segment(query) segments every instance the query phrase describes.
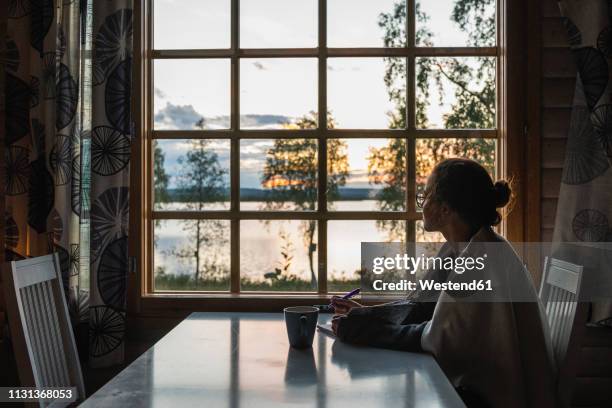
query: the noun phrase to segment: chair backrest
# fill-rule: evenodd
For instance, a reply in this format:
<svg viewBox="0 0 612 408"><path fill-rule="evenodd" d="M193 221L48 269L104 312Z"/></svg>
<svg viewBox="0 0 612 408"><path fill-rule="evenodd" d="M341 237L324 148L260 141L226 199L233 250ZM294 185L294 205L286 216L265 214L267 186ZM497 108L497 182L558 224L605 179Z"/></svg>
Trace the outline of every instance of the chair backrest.
<svg viewBox="0 0 612 408"><path fill-rule="evenodd" d="M10 270L5 270L5 276L9 322L18 364L21 386L44 387L76 387L77 400L82 400L86 397L82 373L63 289L59 264L57 254L49 255L12 262ZM48 406L50 400L40 400L39 406ZM53 406L69 405L56 402Z"/></svg>
<svg viewBox="0 0 612 408"><path fill-rule="evenodd" d="M545 307L550 330L554 354L557 364L561 364L566 355L571 334L574 323L579 297L579 292L582 278L583 266L578 265L557 259L546 257L540 290L540 298Z"/></svg>
<svg viewBox="0 0 612 408"><path fill-rule="evenodd" d="M550 330L554 356L558 370L558 389L559 401L562 407L570 407L577 364L579 360L580 344L586 325L588 310L588 304L580 301L580 291L582 282L583 266L578 265L557 259L546 257L540 290L540 298L544 305Z"/></svg>

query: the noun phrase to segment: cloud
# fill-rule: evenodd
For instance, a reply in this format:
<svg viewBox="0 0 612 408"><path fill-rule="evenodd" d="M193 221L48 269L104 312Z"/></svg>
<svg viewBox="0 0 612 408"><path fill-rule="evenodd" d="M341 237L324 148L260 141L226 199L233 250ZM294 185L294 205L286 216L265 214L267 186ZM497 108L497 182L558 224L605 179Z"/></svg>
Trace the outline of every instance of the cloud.
<svg viewBox="0 0 612 408"><path fill-rule="evenodd" d="M240 120L242 128L258 129L269 129L280 128L283 123L291 123L291 118L287 116L280 115L262 114L264 115L256 114L246 114L241 116Z"/></svg>
<svg viewBox="0 0 612 408"><path fill-rule="evenodd" d="M249 139L243 139L241 142L240 149L241 155L260 155L264 154L273 145L271 141L267 140Z"/></svg>
<svg viewBox="0 0 612 408"><path fill-rule="evenodd" d="M240 145L240 162L241 186L245 187L260 188L261 172L265 163L265 156L267 151L272 145L272 141L268 139L242 139ZM175 105L168 102L165 107L159 110L155 115L155 128L159 130L194 129L194 124L204 116L195 110L192 105ZM190 145L187 141L163 140L159 142L165 154L165 167L170 175L170 188L175 188L175 175L181 170L177 160L189 151ZM261 129L278 128L280 123L286 123L291 121L290 117L279 115L242 115L241 120L242 126L252 129ZM220 163L223 168L229 169L229 140L215 140L210 143L209 148L217 152ZM205 129L229 129L230 121L229 116L204 117Z"/></svg>
<svg viewBox="0 0 612 408"><path fill-rule="evenodd" d="M259 170L262 170L263 165L264 161L262 157L262 159L247 159L241 158L240 163L241 167L241 171L256 172Z"/></svg>
<svg viewBox="0 0 612 408"><path fill-rule="evenodd" d="M202 117L193 107L192 105L175 105L169 102L167 102L165 107L159 110L154 116L155 128L160 130L181 129L185 130L194 129L195 125Z"/></svg>
<svg viewBox="0 0 612 408"><path fill-rule="evenodd" d="M167 97L166 96L166 94L160 89L156 87L154 89L154 93L156 97L163 98Z"/></svg>
<svg viewBox="0 0 612 408"><path fill-rule="evenodd" d="M223 115L211 117L206 117L194 109L193 105L176 105L167 101L165 106L157 111L154 116L155 129L160 130L191 130L196 129L195 125L200 119L204 118L204 128L209 130L218 129L229 129L230 125L230 119L228 115ZM241 125L243 128L256 129L263 129L280 128L281 124L291 122L292 118L287 116L266 114L262 115L256 114L249 114L245 115L241 115Z"/></svg>

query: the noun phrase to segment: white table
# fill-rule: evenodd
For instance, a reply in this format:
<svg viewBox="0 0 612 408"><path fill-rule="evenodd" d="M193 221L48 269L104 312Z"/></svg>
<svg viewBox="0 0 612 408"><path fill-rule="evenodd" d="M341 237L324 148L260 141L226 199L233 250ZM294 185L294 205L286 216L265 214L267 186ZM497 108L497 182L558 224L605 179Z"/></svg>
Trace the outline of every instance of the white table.
<svg viewBox="0 0 612 408"><path fill-rule="evenodd" d="M289 347L282 313L193 313L144 354L83 403L81 407L168 407L172 408L195 407L322 407L465 407L458 395L431 355L349 346L319 331L315 336L313 348L305 351L294 350ZM321 315L319 321L327 321L331 315Z"/></svg>

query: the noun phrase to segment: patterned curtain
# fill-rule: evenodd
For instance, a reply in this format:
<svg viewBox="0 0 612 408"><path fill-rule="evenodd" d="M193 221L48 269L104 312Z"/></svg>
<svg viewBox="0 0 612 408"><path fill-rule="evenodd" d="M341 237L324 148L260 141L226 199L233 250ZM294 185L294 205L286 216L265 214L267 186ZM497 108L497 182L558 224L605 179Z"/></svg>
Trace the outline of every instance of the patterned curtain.
<svg viewBox="0 0 612 408"><path fill-rule="evenodd" d="M7 260L41 255L54 251L59 255L65 292L74 324L88 323L88 350L90 366L102 366L120 363L123 359L128 261L127 255L129 164L132 131L130 112L132 51L132 1L126 0L8 0L9 17L6 44L6 130L4 143L6 147L6 226L5 231Z"/></svg>
<svg viewBox="0 0 612 408"><path fill-rule="evenodd" d="M564 0L559 2L568 36L571 51L577 66L578 73L559 200L557 210L553 243L557 256L585 267L583 274L583 300L598 300L593 304L591 322L612 326L612 260L610 253L612 234L612 85L611 77L612 59L612 0Z"/></svg>

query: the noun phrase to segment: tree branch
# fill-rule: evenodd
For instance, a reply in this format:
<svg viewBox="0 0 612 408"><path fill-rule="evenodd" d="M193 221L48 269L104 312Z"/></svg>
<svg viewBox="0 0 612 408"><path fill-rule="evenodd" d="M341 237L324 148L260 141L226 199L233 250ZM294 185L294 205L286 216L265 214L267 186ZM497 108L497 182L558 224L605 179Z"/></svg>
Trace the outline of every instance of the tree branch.
<svg viewBox="0 0 612 408"><path fill-rule="evenodd" d="M495 112L491 109L489 105L479 93L471 91L467 87L467 85L456 80L446 73L444 69L439 62L433 64L438 67L439 71L451 82L458 86L464 91L479 100L484 107L489 113L490 115L494 116Z"/></svg>

